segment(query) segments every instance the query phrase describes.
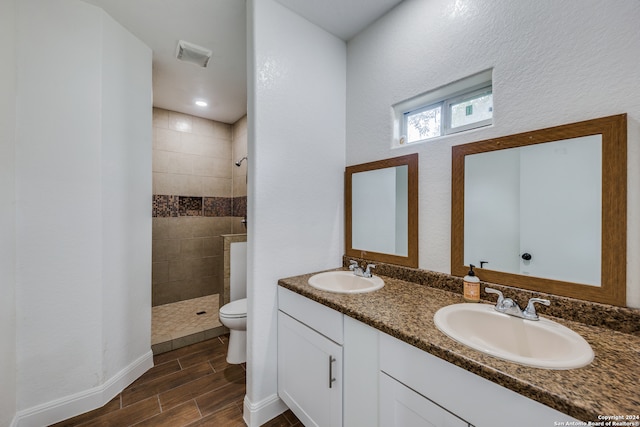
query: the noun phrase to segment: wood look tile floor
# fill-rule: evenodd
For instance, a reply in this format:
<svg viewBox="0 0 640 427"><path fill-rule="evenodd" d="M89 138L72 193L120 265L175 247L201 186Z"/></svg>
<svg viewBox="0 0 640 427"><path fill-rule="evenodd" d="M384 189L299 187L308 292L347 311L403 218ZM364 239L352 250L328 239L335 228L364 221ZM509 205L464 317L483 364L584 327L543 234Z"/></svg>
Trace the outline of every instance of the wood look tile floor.
<svg viewBox="0 0 640 427"><path fill-rule="evenodd" d="M246 378L244 365L230 365L225 362L229 335L226 335L154 356L154 367L148 371L103 407L55 424L51 427L92 426L126 427L131 426L141 427L145 426L188 427L205 426L228 427L245 426L242 415ZM264 425L266 427L303 427L291 411L287 411Z"/></svg>

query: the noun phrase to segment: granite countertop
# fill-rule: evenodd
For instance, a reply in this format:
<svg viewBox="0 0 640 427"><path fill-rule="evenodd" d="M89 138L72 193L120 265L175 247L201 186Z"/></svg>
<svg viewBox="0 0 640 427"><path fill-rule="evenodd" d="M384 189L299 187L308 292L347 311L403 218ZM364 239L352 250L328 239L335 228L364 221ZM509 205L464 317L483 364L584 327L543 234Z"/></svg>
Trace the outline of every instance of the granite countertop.
<svg viewBox="0 0 640 427"><path fill-rule="evenodd" d="M432 287L383 276L385 287L375 292L360 294L339 294L318 290L308 285L307 281L313 273L279 280L279 285L360 321L466 370L582 421L601 422L598 416L631 415L640 415L640 337L600 327L592 326L549 316L544 316L564 325L581 335L592 347L595 354L594 361L586 367L570 370L551 370L527 367L493 357L472 349L456 342L438 330L432 318L439 308L464 301L461 295Z"/></svg>

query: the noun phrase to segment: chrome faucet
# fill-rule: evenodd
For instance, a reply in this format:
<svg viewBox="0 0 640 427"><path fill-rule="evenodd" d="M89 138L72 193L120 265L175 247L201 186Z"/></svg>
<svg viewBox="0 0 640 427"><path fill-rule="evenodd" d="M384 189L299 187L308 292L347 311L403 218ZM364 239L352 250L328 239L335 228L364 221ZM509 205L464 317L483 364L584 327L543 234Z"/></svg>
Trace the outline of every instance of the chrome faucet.
<svg viewBox="0 0 640 427"><path fill-rule="evenodd" d="M534 303L540 303L547 306L550 306L550 301L545 299L535 298L531 298L523 311L514 300L510 298L504 298L504 297L501 291L491 288L485 288L486 293L499 295L497 301L495 308L496 311L517 317L529 320L540 320L535 308Z"/></svg>
<svg viewBox="0 0 640 427"><path fill-rule="evenodd" d="M353 271L356 276L358 276L368 278L370 278L374 275L371 273L371 269L376 267L375 265L371 264L367 264L366 269L367 270L363 270L359 265L358 262L354 260L350 260L349 270Z"/></svg>

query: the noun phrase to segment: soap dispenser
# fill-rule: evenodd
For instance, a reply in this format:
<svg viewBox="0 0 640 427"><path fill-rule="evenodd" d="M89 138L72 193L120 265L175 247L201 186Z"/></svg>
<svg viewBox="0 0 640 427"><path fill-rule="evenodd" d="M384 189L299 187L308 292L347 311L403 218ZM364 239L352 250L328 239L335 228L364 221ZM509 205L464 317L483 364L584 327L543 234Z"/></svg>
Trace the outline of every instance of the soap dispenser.
<svg viewBox="0 0 640 427"><path fill-rule="evenodd" d="M470 264L470 269L467 275L463 279L463 297L466 302L471 302L476 303L480 301L480 280L475 274L473 270L475 266L472 264Z"/></svg>

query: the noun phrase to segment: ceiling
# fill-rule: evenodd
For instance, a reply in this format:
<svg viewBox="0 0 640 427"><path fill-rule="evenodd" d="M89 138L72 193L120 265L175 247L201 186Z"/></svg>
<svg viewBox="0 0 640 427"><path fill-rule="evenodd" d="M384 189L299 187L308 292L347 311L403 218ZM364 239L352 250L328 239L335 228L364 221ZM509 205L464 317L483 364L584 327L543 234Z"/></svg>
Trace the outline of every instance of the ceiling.
<svg viewBox="0 0 640 427"><path fill-rule="evenodd" d="M153 50L153 102L154 106L232 124L245 115L247 110L246 35L246 1L240 0L83 0L101 8ZM276 0L281 4L343 40L347 41L402 0ZM177 60L174 56L179 39L210 49L214 53L208 66L204 68ZM209 104L205 107L195 106L195 100L204 100Z"/></svg>
<svg viewBox="0 0 640 427"><path fill-rule="evenodd" d="M346 41L350 39L401 2L403 0L326 0L322 1L314 0L276 0L276 1L332 34Z"/></svg>

